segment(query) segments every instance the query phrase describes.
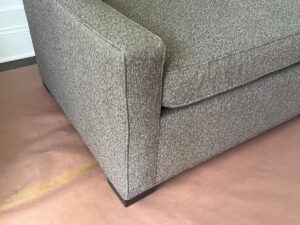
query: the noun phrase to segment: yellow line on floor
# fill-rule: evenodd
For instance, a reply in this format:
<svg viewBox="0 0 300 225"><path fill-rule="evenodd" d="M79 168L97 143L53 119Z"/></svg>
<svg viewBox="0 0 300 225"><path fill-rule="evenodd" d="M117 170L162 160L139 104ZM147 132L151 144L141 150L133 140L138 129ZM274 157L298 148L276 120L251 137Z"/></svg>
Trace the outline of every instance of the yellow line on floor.
<svg viewBox="0 0 300 225"><path fill-rule="evenodd" d="M27 188L13 195L1 202L0 203L0 212L6 211L20 204L38 197L43 194L61 186L70 182L82 175L89 170L93 168L98 164L95 160L92 160L78 167L68 171L60 175L42 183L37 184Z"/></svg>

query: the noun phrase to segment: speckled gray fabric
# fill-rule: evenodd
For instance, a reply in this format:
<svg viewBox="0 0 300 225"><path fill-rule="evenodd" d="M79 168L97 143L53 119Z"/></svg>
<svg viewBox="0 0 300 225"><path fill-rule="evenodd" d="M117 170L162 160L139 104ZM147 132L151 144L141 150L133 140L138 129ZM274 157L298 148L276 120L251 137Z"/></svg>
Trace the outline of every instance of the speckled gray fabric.
<svg viewBox="0 0 300 225"><path fill-rule="evenodd" d="M130 6L141 10L142 14L136 17L145 27L141 26L100 0L23 0L27 15L38 62L42 77L47 86L85 142L123 199L128 200L176 174L266 130L300 113L300 69L299 65L266 76L244 86L183 108L161 111L162 101L162 88L166 97L167 90L178 95L170 106L175 107L180 99L187 103L185 98L190 97L190 103L207 93L235 83L244 79L248 82L278 68L285 67L299 59L299 39L297 35L293 35L299 27L295 14L299 8L298 2L290 0L286 6L278 0L273 2L261 1L245 1L251 12L256 12L255 16L250 17L250 13L235 0L221 2L205 1L126 1L125 12ZM161 35L167 41L168 53L164 81L163 74L165 47L162 39L149 30L157 31L159 25L163 31ZM194 14L199 14L200 6L205 6L199 15L212 12L208 17L211 24L207 24L201 16L198 25L191 23ZM215 59L221 58L208 66L210 72L203 77L203 68L194 63ZM172 87L168 88L171 77L181 90L190 90L183 97ZM182 67L187 63L195 64L195 73ZM234 54L237 47L241 51L241 46L253 50ZM235 20L238 15L233 9L245 13L246 17ZM246 21L257 18L254 28ZM157 19L153 22L141 19L151 17ZM226 18L232 23L220 23L222 18ZM175 75L167 75L175 71L186 71ZM278 12L276 22L275 17L265 18ZM230 8L222 11L226 2ZM269 11L263 11L260 7L268 7ZM157 17L151 14L157 9ZM283 12L277 10L280 5ZM203 81L197 84L197 78ZM269 29L263 33L262 28ZM220 18L216 15L220 10ZM185 13L187 18L181 19Z"/></svg>
<svg viewBox="0 0 300 225"><path fill-rule="evenodd" d="M236 145L245 141L300 114L300 64L297 64L281 71L273 73L251 83L236 89L182 109L171 109L167 110L162 114L158 164L158 173L157 182L159 183L199 163L209 159Z"/></svg>
<svg viewBox="0 0 300 225"><path fill-rule="evenodd" d="M42 77L47 86L101 165L110 180L123 198L128 199L137 195L155 184L161 99L163 58L165 50L161 39L119 13L106 4L98 0L55 1L41 0L24 0L26 10L38 62Z"/></svg>
<svg viewBox="0 0 300 225"><path fill-rule="evenodd" d="M110 5L162 38L166 45L167 49L164 78L163 99L163 106L172 108L191 104L255 80L267 74L291 65L300 61L300 0L224 0L220 1L210 0L150 0L106 0Z"/></svg>

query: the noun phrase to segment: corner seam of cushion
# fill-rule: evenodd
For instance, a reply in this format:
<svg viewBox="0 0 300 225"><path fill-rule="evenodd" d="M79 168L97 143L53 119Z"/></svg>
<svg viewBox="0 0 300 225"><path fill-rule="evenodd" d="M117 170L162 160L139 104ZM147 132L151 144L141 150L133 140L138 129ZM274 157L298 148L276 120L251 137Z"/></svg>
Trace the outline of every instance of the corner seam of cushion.
<svg viewBox="0 0 300 225"><path fill-rule="evenodd" d="M231 91L235 89L240 88L246 85L261 79L265 77L270 75L275 72L294 65L298 63L299 62L294 62L291 64L289 64L286 66L271 70L270 72L264 75L261 75L257 78L251 79L247 79L239 84L230 86L224 90L222 90L218 93L213 93L201 98L194 100L189 101L185 103L175 104L170 103L166 104L163 106L169 109L176 109L190 106L198 103L209 99L212 97Z"/></svg>
<svg viewBox="0 0 300 225"><path fill-rule="evenodd" d="M210 61L207 61L203 63L197 63L181 68L175 68L169 71L166 71L167 74L171 75L178 72L179 71L184 72L196 67L203 66L205 66L211 63L212 62L224 60L224 59L235 56L242 53L250 51L256 49L272 44L272 43L281 41L285 39L292 38L296 36L300 35L300 32L299 32L279 38L268 42L258 46L254 46L254 47L236 52L233 53Z"/></svg>

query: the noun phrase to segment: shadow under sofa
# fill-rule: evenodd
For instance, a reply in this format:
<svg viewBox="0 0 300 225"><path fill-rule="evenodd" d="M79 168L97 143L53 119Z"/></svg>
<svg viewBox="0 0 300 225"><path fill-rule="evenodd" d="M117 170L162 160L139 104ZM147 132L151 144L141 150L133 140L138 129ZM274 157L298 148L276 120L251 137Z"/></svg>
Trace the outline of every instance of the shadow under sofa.
<svg viewBox="0 0 300 225"><path fill-rule="evenodd" d="M64 111L105 172L110 183L125 205L133 203L152 191L158 184L245 141L298 115L300 111L300 29L298 22L300 7L299 2L291 0L283 11L279 1L245 1L237 0L230 4L226 1L219 3L212 1L180 1L172 3L158 1L84 0L68 1L24 0L24 3L39 67L45 85Z"/></svg>

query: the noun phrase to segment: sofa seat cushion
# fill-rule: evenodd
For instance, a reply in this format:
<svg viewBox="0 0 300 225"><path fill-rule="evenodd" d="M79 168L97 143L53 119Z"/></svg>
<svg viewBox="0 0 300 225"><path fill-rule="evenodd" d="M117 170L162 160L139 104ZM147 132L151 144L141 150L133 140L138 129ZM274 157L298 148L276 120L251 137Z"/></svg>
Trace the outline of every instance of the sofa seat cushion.
<svg viewBox="0 0 300 225"><path fill-rule="evenodd" d="M173 108L185 106L205 99L251 82L265 75L296 63L300 61L300 0L224 0L220 1L210 0L179 0L175 1L169 0L105 0L108 4L162 38L167 48L164 71L163 106Z"/></svg>

